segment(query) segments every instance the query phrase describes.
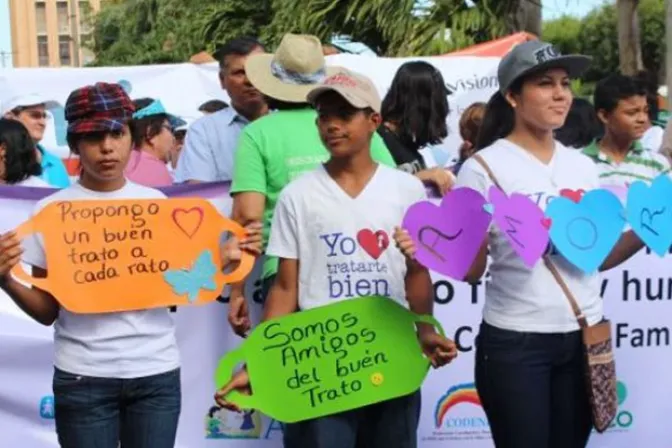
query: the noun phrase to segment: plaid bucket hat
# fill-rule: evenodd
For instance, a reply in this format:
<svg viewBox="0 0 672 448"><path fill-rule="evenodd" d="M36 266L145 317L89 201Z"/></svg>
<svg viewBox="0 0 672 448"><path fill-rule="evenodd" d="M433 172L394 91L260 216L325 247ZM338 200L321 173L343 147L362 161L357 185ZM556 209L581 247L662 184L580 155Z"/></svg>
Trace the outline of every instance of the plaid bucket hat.
<svg viewBox="0 0 672 448"><path fill-rule="evenodd" d="M96 132L111 132L121 130L126 123L131 120L135 108L130 98L119 84L101 82L77 89L71 93L67 100L65 108L65 117L68 123L68 133L77 134Z"/></svg>

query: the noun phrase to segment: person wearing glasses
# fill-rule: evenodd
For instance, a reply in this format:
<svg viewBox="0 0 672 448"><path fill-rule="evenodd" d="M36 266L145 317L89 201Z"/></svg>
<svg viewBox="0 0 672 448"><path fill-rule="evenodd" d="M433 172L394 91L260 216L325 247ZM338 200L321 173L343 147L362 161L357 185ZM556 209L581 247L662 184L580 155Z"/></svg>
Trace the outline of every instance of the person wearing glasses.
<svg viewBox="0 0 672 448"><path fill-rule="evenodd" d="M66 168L61 158L46 150L39 142L43 139L48 117L47 111L60 107L59 103L45 98L38 94L30 93L15 96L6 101L2 101L1 115L9 119L13 119L22 123L28 131L35 145L37 159L41 166L42 170L41 178L51 186L57 188L64 188L69 186L71 182Z"/></svg>
<svg viewBox="0 0 672 448"><path fill-rule="evenodd" d="M134 101L135 110L130 126L131 134L133 141L133 150L126 167L125 174L129 180L138 184L150 187L160 187L174 184L168 167L175 144L174 130L185 122L174 116L168 114L160 101L149 98L142 98Z"/></svg>

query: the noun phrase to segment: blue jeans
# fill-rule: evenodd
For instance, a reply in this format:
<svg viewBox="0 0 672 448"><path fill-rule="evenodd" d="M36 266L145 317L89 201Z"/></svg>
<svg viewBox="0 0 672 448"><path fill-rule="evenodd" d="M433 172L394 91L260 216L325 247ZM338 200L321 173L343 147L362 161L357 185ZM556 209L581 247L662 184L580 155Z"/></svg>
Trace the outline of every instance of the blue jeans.
<svg viewBox="0 0 672 448"><path fill-rule="evenodd" d="M81 376L55 369L53 381L56 429L60 446L64 448L118 448L120 441L122 448L174 448L181 403L180 369L153 376L131 379L118 379Z"/></svg>
<svg viewBox="0 0 672 448"><path fill-rule="evenodd" d="M587 444L592 427L589 401L586 387L583 345L580 332L560 333L532 333L503 330L483 322L476 343L476 387L490 424L493 439L497 448L584 448Z"/></svg>
<svg viewBox="0 0 672 448"><path fill-rule="evenodd" d="M421 407L421 395L419 391L413 394L338 414L291 424L284 424L284 448L417 448L417 430L419 422Z"/></svg>

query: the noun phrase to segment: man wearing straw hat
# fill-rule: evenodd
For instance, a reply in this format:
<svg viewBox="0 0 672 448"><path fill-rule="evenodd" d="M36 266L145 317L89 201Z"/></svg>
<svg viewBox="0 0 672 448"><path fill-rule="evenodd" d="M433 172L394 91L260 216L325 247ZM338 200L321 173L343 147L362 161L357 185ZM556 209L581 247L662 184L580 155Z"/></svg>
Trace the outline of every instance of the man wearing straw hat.
<svg viewBox="0 0 672 448"><path fill-rule="evenodd" d="M317 115L307 101L307 94L325 79L346 69L326 66L321 42L315 36L286 34L274 54L255 54L248 57L246 64L246 72L251 83L265 96L270 109L276 111L247 126L240 137L235 158L233 181L231 193L234 198L233 219L244 225L256 221L263 221L264 248L268 242L271 221L279 193L292 179L306 171L312 170L328 159L329 155L322 143L315 123ZM229 321L237 334L242 335L250 329L250 321L242 283L231 287ZM265 298L275 277L278 265L277 259L265 257L262 275L262 297ZM377 162L394 167L394 161L380 137L375 133L371 148L372 156Z"/></svg>

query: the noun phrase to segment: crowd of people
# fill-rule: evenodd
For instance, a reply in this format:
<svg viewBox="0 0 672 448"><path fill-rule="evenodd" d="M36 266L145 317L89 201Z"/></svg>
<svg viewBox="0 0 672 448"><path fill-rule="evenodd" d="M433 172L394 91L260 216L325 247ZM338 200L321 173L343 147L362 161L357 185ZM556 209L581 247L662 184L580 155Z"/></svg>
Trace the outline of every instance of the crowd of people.
<svg viewBox="0 0 672 448"><path fill-rule="evenodd" d="M287 34L273 54L254 38L239 38L226 43L215 55L219 63L219 79L231 102L209 101L201 107L204 116L188 125L153 98L130 99L120 85L100 83L73 90L65 105L68 147L80 160L80 176L72 183L61 161L40 145L52 103L35 95L21 95L4 103L0 123L0 183L24 186L53 186L61 190L38 203L36 212L53 201L164 198L155 188L172 184L232 181L233 219L246 228L247 238L227 240L223 246L222 269L235 265L243 250L263 259L263 321L351 298L328 265L371 262L371 253L359 247L350 253L339 249L338 240L369 228L381 236L375 259L382 270L349 273L362 295L384 295L420 314L432 314L434 298L430 272L415 260L415 242L400 225L407 207L426 198L426 186L443 195L457 187L470 187L486 196L491 186L531 196L542 208L563 189L587 191L608 185L626 187L635 180L650 180L671 170L665 148L672 147L672 130L663 131L658 121L657 99L643 79L615 74L597 83L592 103L572 96L570 80L581 76L591 63L588 57L560 55L550 44L535 40L516 46L498 65L499 90L487 102L470 105L459 119L460 161L451 167L429 166L422 151L446 139L450 94L440 72L428 62L403 63L383 99L367 76L341 67L327 66L321 41L312 36ZM43 240L34 235L20 242L11 231L0 236L0 286L33 320L55 327L54 387L56 428L60 445L67 448L101 447L166 448L174 446L180 411L180 364L173 320L167 308L82 316L63 309L49 293L17 282L9 272L20 261L32 266L35 278L49 275ZM578 448L586 446L592 427L580 328L560 286L543 263L528 268L518 257L501 230L494 225L464 281L479 282L490 260L483 320L476 344L476 384L497 448ZM421 397L419 392L345 413L284 425L284 446L325 448L416 447ZM551 247L548 252L591 326L604 320L599 274L582 274ZM435 367L445 366L457 356L456 345L422 323L417 332L422 349ZM231 285L228 322L242 338L253 328L242 283ZM626 231L602 266L602 271L618 266L644 247L633 231ZM220 407L240 411L227 397L232 390L250 393L250 380L243 368L214 396Z"/></svg>

